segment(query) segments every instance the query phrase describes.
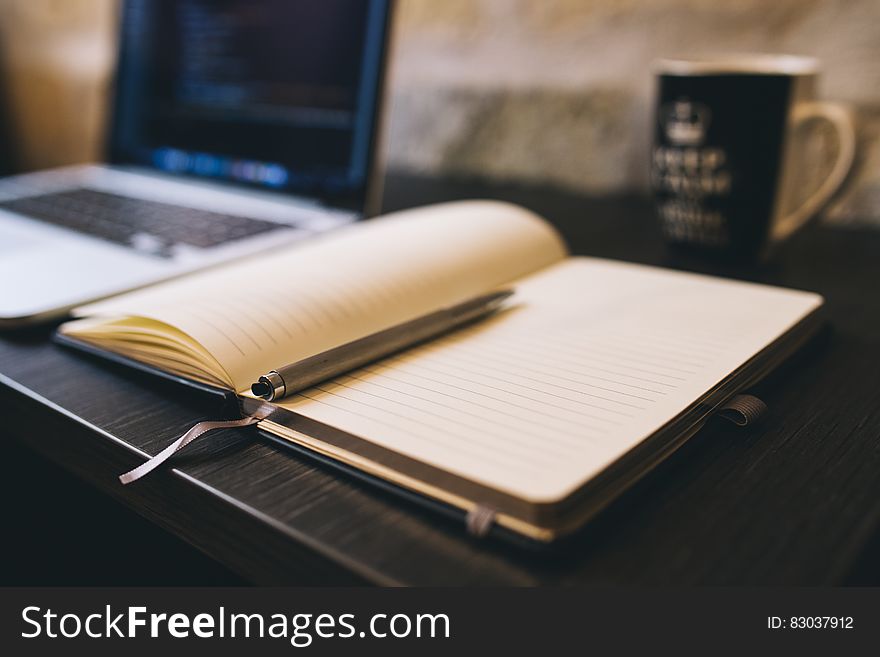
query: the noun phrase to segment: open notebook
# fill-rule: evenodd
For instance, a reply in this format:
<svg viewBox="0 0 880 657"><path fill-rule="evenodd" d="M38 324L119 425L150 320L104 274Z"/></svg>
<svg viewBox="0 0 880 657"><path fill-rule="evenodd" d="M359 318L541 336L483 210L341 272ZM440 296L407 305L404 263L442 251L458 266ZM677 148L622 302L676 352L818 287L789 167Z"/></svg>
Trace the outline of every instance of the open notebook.
<svg viewBox="0 0 880 657"><path fill-rule="evenodd" d="M488 319L279 401L261 429L358 470L463 511L491 509L495 524L535 540L550 541L573 530L695 432L712 411L792 353L816 329L819 295L593 258L568 257L563 242L549 224L523 208L497 202L471 201L411 210L364 223L284 250L77 309L78 319L58 329L67 341L75 341L247 397L250 384L269 370L502 286L516 289L507 307ZM248 409L265 402L247 401Z"/></svg>

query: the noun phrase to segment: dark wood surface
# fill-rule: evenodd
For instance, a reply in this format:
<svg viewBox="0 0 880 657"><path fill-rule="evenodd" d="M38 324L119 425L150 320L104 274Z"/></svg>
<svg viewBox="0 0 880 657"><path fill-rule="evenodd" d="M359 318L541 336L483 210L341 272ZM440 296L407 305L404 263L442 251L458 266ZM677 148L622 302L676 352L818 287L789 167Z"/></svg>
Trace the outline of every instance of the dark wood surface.
<svg viewBox="0 0 880 657"><path fill-rule="evenodd" d="M558 225L576 253L687 268L817 291L827 296L830 330L757 390L772 409L764 424L745 430L715 420L675 456L621 498L574 539L563 552L537 554L467 538L459 526L268 443L253 429L222 432L190 448L168 467L129 487L120 486L115 477L165 446L195 422L212 417L212 407L197 397L181 396L175 387L71 352L49 342L50 328L0 335L0 409L3 440L15 439L101 491L191 544L248 581L267 584L326 584L359 583L444 585L761 584L876 583L880 523L880 231L813 227L797 235L768 265L728 267L682 263L665 254L647 199L631 198L593 200L550 190L432 181L397 176L389 179L387 210L441 200L487 196L510 200L533 209ZM152 555L154 571L174 555L159 546ZM95 510L87 501L79 511L89 518ZM5 468L16 468L5 456Z"/></svg>

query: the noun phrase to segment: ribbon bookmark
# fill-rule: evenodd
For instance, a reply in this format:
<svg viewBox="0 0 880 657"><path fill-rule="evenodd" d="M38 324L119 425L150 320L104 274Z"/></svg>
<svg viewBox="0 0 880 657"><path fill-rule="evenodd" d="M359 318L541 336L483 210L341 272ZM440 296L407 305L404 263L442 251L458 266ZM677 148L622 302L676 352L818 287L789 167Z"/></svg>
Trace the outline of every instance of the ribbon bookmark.
<svg viewBox="0 0 880 657"><path fill-rule="evenodd" d="M191 427L186 433L160 452L139 466L119 476L120 481L124 486L135 481L149 473L167 460L178 451L199 437L206 433L217 429L243 427L255 424L269 415L272 409L268 407L258 409L257 413L241 419L226 421L208 421L200 422Z"/></svg>
<svg viewBox="0 0 880 657"><path fill-rule="evenodd" d="M467 513L465 521L467 533L479 538L483 538L488 535L495 520L496 512L491 507L481 504L477 504Z"/></svg>

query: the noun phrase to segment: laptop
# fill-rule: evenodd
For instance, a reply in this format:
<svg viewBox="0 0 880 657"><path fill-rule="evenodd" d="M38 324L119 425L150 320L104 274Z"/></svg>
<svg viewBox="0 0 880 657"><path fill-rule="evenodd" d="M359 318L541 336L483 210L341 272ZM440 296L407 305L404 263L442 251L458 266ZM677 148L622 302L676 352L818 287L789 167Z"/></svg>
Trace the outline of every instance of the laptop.
<svg viewBox="0 0 880 657"><path fill-rule="evenodd" d="M224 0L179 0L175 2L125 0L120 13L119 53L105 164L67 167L0 179L0 326L15 326L54 318L80 304L302 240L363 218L377 210L379 174L376 156L391 8L389 0Z"/></svg>

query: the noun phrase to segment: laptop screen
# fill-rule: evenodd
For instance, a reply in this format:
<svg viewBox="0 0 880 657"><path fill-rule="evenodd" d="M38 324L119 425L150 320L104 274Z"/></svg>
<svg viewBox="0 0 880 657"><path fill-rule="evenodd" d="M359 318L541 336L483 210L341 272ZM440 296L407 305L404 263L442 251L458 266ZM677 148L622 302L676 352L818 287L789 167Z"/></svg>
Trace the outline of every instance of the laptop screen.
<svg viewBox="0 0 880 657"><path fill-rule="evenodd" d="M232 182L362 204L370 171L383 73L390 2L378 0L126 0L122 14L120 56L113 123L110 138L110 159L116 163L145 165L166 172Z"/></svg>

